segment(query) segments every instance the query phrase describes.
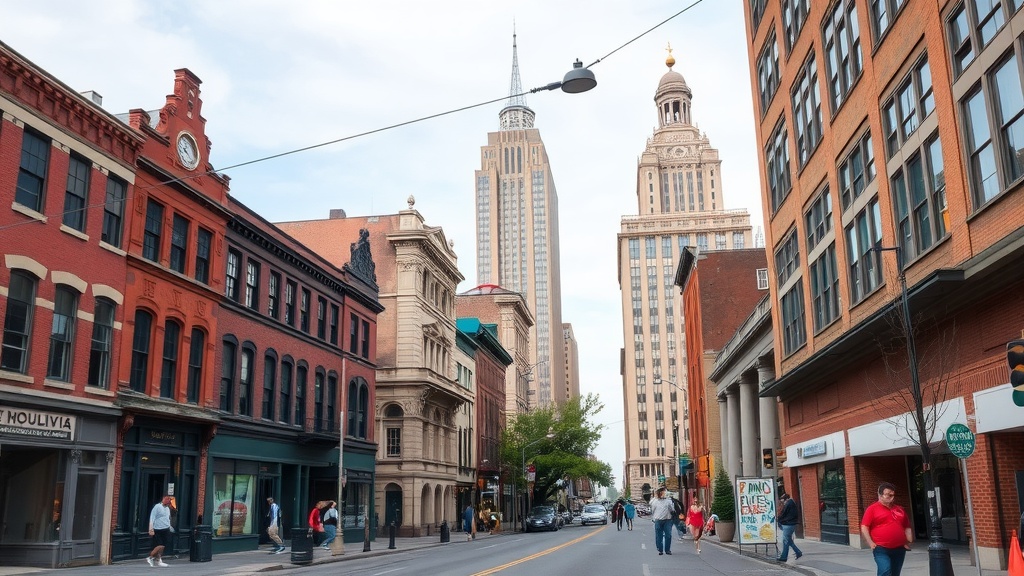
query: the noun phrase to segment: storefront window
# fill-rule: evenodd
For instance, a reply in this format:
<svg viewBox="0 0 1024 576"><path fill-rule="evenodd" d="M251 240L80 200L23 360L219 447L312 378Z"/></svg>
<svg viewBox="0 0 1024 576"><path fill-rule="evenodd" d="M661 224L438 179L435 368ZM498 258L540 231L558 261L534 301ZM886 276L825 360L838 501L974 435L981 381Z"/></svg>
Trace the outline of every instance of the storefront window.
<svg viewBox="0 0 1024 576"><path fill-rule="evenodd" d="M238 462L230 460L217 460L213 477L213 515L212 524L215 536L222 537L255 534L257 530L257 521L258 511L254 508L255 486L255 464L248 462Z"/></svg>
<svg viewBox="0 0 1024 576"><path fill-rule="evenodd" d="M64 493L64 459L60 457L61 451L35 448L31 449L5 444L3 448L2 463L4 473L0 479L0 492L4 499L2 509L2 544L39 543L59 541L62 516L62 504Z"/></svg>
<svg viewBox="0 0 1024 576"><path fill-rule="evenodd" d="M364 518L368 509L369 499L369 484L358 482L354 482L350 480L346 483L343 493L343 504L342 509L343 519L343 525L345 529L364 527Z"/></svg>

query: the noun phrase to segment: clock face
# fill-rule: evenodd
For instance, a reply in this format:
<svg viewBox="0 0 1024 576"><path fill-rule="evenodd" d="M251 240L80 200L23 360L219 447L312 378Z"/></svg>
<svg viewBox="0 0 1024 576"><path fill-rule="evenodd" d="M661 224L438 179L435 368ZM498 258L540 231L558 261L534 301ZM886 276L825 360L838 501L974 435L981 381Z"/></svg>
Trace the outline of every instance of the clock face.
<svg viewBox="0 0 1024 576"><path fill-rule="evenodd" d="M178 158L184 167L189 170L195 169L199 163L199 156L197 143L192 135L187 132L183 132L179 134L176 145Z"/></svg>

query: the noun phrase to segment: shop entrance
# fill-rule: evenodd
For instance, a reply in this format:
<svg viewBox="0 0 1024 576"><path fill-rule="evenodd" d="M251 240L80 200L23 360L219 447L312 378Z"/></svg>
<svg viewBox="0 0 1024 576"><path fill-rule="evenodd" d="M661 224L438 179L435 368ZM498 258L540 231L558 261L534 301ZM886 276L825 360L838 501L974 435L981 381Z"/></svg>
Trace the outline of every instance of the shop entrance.
<svg viewBox="0 0 1024 576"><path fill-rule="evenodd" d="M821 541L849 545L849 528L846 493L845 469L843 460L834 460L817 465L817 472L819 495L819 509L821 529Z"/></svg>
<svg viewBox="0 0 1024 576"><path fill-rule="evenodd" d="M962 486L959 460L950 454L932 455L932 463L935 474L935 485L942 540L946 542L967 544L969 542L966 529L967 515L965 504L965 497ZM910 456L909 461L909 469L913 471L912 486L912 505L914 512L914 526L916 537L923 540L928 540L928 504L925 492L922 460L921 456Z"/></svg>

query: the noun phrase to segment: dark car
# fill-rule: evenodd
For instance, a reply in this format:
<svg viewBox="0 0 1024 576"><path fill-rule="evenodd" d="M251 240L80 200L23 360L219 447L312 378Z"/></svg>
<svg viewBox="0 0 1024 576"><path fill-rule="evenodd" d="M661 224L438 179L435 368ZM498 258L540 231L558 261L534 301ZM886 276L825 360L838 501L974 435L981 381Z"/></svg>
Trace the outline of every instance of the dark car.
<svg viewBox="0 0 1024 576"><path fill-rule="evenodd" d="M534 506L530 511L525 521L525 529L527 533L536 530L542 530L557 531L561 523L561 518L557 515L553 506Z"/></svg>

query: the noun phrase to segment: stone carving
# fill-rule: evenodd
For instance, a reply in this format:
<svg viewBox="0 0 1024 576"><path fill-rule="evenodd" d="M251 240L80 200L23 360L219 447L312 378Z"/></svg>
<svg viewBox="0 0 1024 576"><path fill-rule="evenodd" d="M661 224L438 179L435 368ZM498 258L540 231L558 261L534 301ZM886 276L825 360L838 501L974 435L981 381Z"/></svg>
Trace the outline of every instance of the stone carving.
<svg viewBox="0 0 1024 576"><path fill-rule="evenodd" d="M359 240L350 244L350 260L349 265L352 271L364 279L376 284L375 265L372 257L369 239L369 231L364 228L359 231Z"/></svg>

